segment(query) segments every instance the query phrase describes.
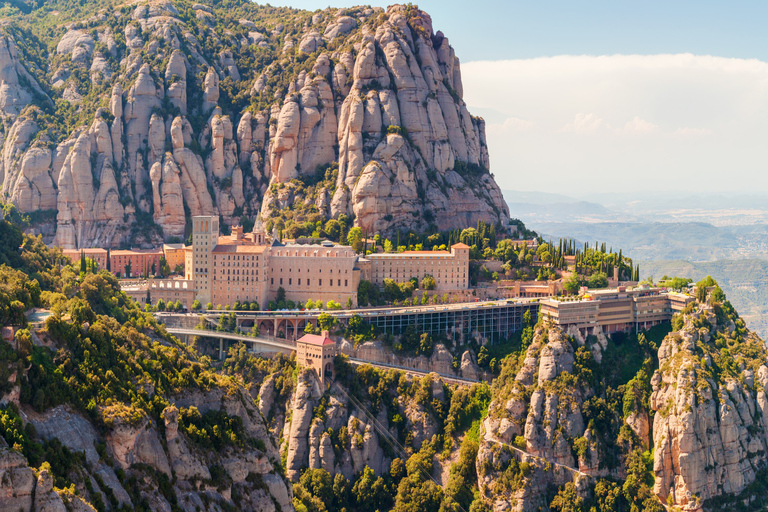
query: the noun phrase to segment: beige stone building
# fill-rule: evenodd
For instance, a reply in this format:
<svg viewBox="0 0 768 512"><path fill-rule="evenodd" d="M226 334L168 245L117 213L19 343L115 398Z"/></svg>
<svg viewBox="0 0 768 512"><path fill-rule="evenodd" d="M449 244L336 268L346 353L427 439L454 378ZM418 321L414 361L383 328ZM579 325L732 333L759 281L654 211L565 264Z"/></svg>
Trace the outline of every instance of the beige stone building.
<svg viewBox="0 0 768 512"><path fill-rule="evenodd" d="M149 303L156 305L161 298L165 303L174 302L172 303L180 302L188 311L192 311L192 306L197 294L194 281L177 278L173 279L151 279L130 283L122 281L121 289L130 298L142 305Z"/></svg>
<svg viewBox="0 0 768 512"><path fill-rule="evenodd" d="M184 268L185 262L185 249L183 244L163 244L163 251L166 261L172 272L180 265Z"/></svg>
<svg viewBox="0 0 768 512"><path fill-rule="evenodd" d="M299 366L314 369L323 385L328 379L333 378L334 372L334 358L337 354L337 347L335 342L330 339L328 331L322 331L321 335L307 334L297 341L297 362Z"/></svg>
<svg viewBox="0 0 768 512"><path fill-rule="evenodd" d="M690 296L667 292L657 288L642 288L628 289L622 286L614 289L592 290L579 297L559 299L554 298L541 300L540 316L548 318L556 324L564 328L574 327L584 334L591 334L599 330L606 333L619 332L629 332L633 330L646 329L670 320L675 312L681 310L694 299Z"/></svg>
<svg viewBox="0 0 768 512"><path fill-rule="evenodd" d="M336 301L343 305L350 299L354 307L357 303L356 298L361 272L357 266L358 256L350 247L330 243L309 245L297 244L284 245L273 239L268 239L261 223L257 223L252 233L244 233L241 227L235 226L230 236L218 236L218 219L214 217L193 217L193 244L187 263L186 278L195 281L199 299L202 304L211 302L213 306L256 301L263 308L276 297L279 289L283 287L288 301L303 302L309 300Z"/></svg>
<svg viewBox="0 0 768 512"><path fill-rule="evenodd" d="M212 293L212 279L213 249L217 245L219 237L219 219L215 216L193 216L192 245L193 250L191 272L185 276L195 281L199 301L204 304L211 301Z"/></svg>
<svg viewBox="0 0 768 512"><path fill-rule="evenodd" d="M451 246L451 251L406 251L398 253L375 253L367 255L366 259L370 261L370 267L368 279L379 286L383 285L385 279L391 279L397 282L405 282L413 277L420 280L427 275L432 275L436 281L436 290L460 290L469 288L469 247L462 243Z"/></svg>
<svg viewBox="0 0 768 512"><path fill-rule="evenodd" d="M215 305L257 301L261 307L266 306L268 289L266 285L267 271L267 245L255 243L252 237L244 238L242 232L242 228L234 227L230 237L221 236L212 251L211 302Z"/></svg>
<svg viewBox="0 0 768 512"><path fill-rule="evenodd" d="M362 272L357 266L358 256L351 247L328 243L323 245L319 244L307 245L290 244L284 246L272 245L269 249L268 286L270 299L275 297L280 286L285 290L287 300L306 302L308 299L326 301L333 300L343 305L350 299L355 308L357 304L357 292Z"/></svg>

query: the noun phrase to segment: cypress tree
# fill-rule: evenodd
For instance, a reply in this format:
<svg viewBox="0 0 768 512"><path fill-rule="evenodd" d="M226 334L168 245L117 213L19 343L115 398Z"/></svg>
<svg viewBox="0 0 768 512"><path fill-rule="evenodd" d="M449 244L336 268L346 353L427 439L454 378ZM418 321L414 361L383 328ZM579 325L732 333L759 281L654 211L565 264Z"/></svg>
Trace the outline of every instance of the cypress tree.
<svg viewBox="0 0 768 512"><path fill-rule="evenodd" d="M87 270L86 260L85 257L84 252L81 248L80 267L80 272L84 274Z"/></svg>

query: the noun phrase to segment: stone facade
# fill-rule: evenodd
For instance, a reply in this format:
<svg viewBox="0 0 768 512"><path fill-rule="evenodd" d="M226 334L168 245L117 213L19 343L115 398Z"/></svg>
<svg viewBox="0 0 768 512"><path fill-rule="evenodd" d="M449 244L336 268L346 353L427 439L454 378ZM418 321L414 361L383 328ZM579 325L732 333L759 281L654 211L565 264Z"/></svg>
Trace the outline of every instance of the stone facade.
<svg viewBox="0 0 768 512"><path fill-rule="evenodd" d="M297 244L283 245L274 238L268 238L261 224L257 223L252 233L244 234L240 226L234 227L230 236L214 236L213 227L218 225L217 217L200 217L193 219L193 238L191 271L186 272L186 277L195 281L200 302L225 305L237 302L258 302L262 308L270 301L275 299L280 288L284 289L286 301L305 302L309 300L335 301L343 305L350 300L355 307L361 272L357 266L358 256L350 247L330 243L305 245Z"/></svg>
<svg viewBox="0 0 768 512"><path fill-rule="evenodd" d="M398 253L376 253L368 255L366 259L370 261L370 274L365 278L378 285L383 285L385 279L391 279L397 282L404 282L414 277L420 281L429 274L434 277L437 290L448 290L467 289L469 285L469 247L461 243L451 246L451 251L406 251Z"/></svg>
<svg viewBox="0 0 768 512"><path fill-rule="evenodd" d="M185 262L185 254L184 245L180 243L176 244L163 244L163 250L164 256L169 267L173 271L180 265L184 268Z"/></svg>
<svg viewBox="0 0 768 512"><path fill-rule="evenodd" d="M322 331L321 335L317 335L309 334L305 335L297 341L297 362L299 366L313 369L322 383L328 379L333 377L333 360L337 353L337 346L335 342L330 339L328 331Z"/></svg>
<svg viewBox="0 0 768 512"><path fill-rule="evenodd" d="M562 300L553 298L541 300L541 313L563 329L576 328L583 334L594 334L598 332L628 332L637 328L646 329L671 319L673 314L684 309L686 305L694 300L692 296L664 291L658 288L641 288L629 289L619 287L615 289L593 290L578 298Z"/></svg>
<svg viewBox="0 0 768 512"><path fill-rule="evenodd" d="M111 250L109 255L111 271L120 277L138 277L155 273L159 270L160 264L160 258L164 256L161 249L153 249L149 250ZM130 275L127 275L126 266L130 265Z"/></svg>

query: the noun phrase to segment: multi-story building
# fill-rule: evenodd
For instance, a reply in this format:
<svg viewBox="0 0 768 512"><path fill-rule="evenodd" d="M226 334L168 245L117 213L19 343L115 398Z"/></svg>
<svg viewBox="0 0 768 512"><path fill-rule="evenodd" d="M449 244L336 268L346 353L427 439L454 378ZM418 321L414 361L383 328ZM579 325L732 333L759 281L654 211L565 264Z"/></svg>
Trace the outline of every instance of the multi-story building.
<svg viewBox="0 0 768 512"><path fill-rule="evenodd" d="M540 315L547 317L556 324L565 329L572 327L579 329L583 334L591 334L599 330L603 332L628 332L634 330L648 328L671 319L674 312L681 310L694 299L690 296L665 291L659 288L637 288L629 290L624 287L613 289L590 291L579 298L545 299L540 301L541 308Z"/></svg>
<svg viewBox="0 0 768 512"><path fill-rule="evenodd" d="M235 302L256 301L261 305L266 306L268 289L266 285L267 271L267 254L268 246L264 243L256 243L256 237L251 234L247 238L243 236L242 227L233 227L231 236L225 236L219 237L217 243L212 249L210 256L212 264L212 271L210 281L211 292L210 301L214 304L234 304Z"/></svg>
<svg viewBox="0 0 768 512"><path fill-rule="evenodd" d="M193 254L194 254L192 246L186 246L183 248L184 260L184 275L185 279L189 280L193 280Z"/></svg>
<svg viewBox="0 0 768 512"><path fill-rule="evenodd" d="M73 263L77 264L80 260L82 254L96 263L100 269L107 269L108 250L98 248L86 248L81 250L71 249L64 249L62 252L64 256L69 258Z"/></svg>
<svg viewBox="0 0 768 512"><path fill-rule="evenodd" d="M194 216L192 224L192 251L193 249L191 279L195 281L198 292L198 300L204 304L211 301L212 295L212 279L213 249L217 245L219 237L219 218L214 216Z"/></svg>
<svg viewBox="0 0 768 512"><path fill-rule="evenodd" d="M230 236L218 236L218 219L214 217L193 217L193 242L190 269L184 274L187 278L195 281L199 302L225 305L237 302L258 302L263 308L270 301L275 299L280 288L284 289L286 301L305 302L309 300L335 301L344 304L349 300L356 306L356 298L361 272L357 266L358 256L351 247L336 245L330 242L311 245L291 244L283 245L273 237L269 240L260 222L256 224L252 233L244 234L241 227L235 226Z"/></svg>
<svg viewBox="0 0 768 512"><path fill-rule="evenodd" d="M343 305L350 300L356 307L358 286L361 278L361 270L357 267L358 257L352 247L335 245L329 242L323 244L301 245L295 244L281 245L275 244L270 247L268 283L270 297L274 297L280 287L285 290L286 300L305 302L310 299L326 301L333 300Z"/></svg>
<svg viewBox="0 0 768 512"><path fill-rule="evenodd" d="M177 244L163 244L163 250L164 256L169 267L172 272L179 266L184 267L185 263L185 249L183 244L179 243Z"/></svg>
<svg viewBox="0 0 768 512"><path fill-rule="evenodd" d="M370 276L365 276L372 282L378 285L382 285L385 279L391 279L397 282L403 282L415 277L419 281L429 274L434 277L437 290L454 290L467 289L469 285L469 247L462 243L451 246L451 251L406 251L398 253L374 253L367 255L366 259L370 261Z"/></svg>
<svg viewBox="0 0 768 512"><path fill-rule="evenodd" d="M137 277L154 274L159 270L160 262L160 258L163 257L163 251L159 249L151 249L149 250L113 250L109 252L110 266L110 270L116 275L120 277Z"/></svg>

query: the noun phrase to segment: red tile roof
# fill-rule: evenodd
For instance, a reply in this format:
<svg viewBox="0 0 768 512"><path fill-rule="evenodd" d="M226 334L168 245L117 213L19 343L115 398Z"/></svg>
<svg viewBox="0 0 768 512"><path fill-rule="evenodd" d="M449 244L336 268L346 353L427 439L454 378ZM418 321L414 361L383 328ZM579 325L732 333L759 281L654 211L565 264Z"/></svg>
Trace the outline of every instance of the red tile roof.
<svg viewBox="0 0 768 512"><path fill-rule="evenodd" d="M458 243L451 246L452 248L463 249L469 249L471 248L467 245L463 243Z"/></svg>
<svg viewBox="0 0 768 512"><path fill-rule="evenodd" d="M306 334L297 341L300 343L307 343L313 345L320 346L332 344L336 343L329 338L319 335L310 334Z"/></svg>

